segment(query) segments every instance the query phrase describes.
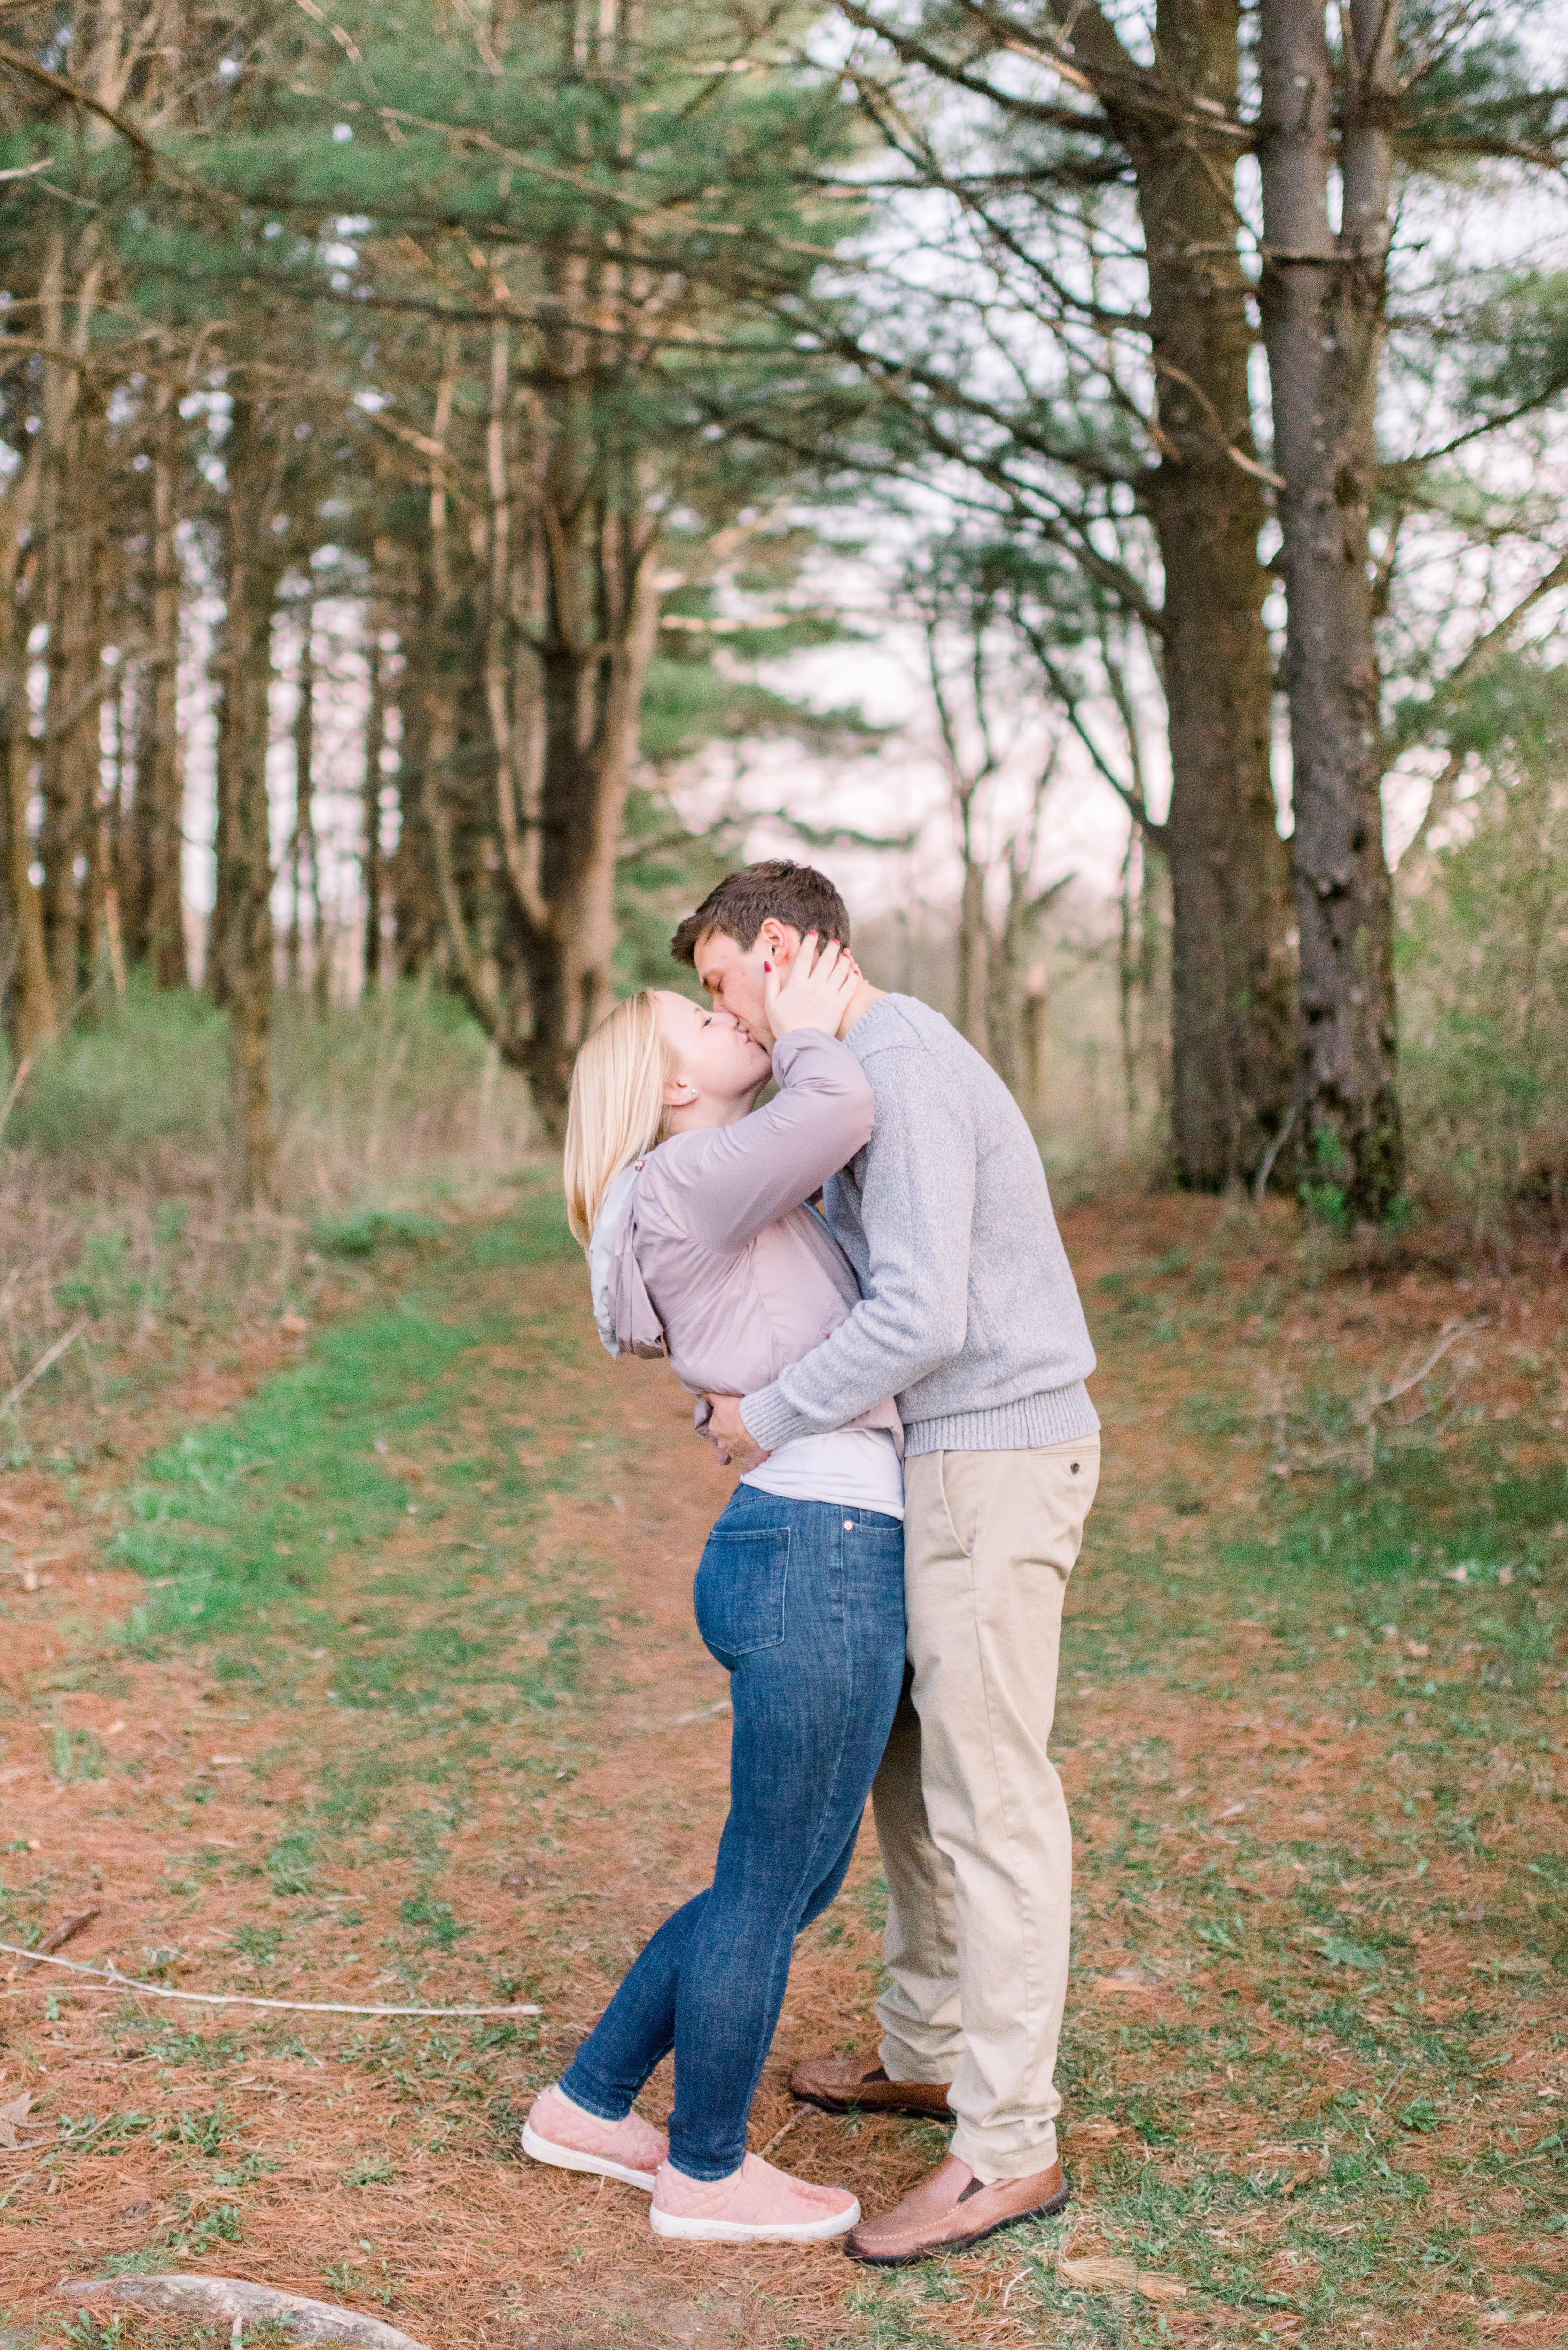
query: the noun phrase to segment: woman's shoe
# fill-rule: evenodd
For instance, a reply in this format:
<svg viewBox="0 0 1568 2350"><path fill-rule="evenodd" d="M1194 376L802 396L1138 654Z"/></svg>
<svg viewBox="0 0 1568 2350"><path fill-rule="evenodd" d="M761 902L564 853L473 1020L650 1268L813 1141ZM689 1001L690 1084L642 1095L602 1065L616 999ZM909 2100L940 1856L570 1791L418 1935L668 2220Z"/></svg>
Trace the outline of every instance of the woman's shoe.
<svg viewBox="0 0 1568 2350"><path fill-rule="evenodd" d="M668 2137L633 2112L613 2123L590 2115L575 2104L556 2084L537 2097L520 2133L523 2150L535 2161L576 2171L608 2177L650 2192L654 2189L656 2174L668 2157Z"/></svg>
<svg viewBox="0 0 1568 2350"><path fill-rule="evenodd" d="M654 2232L663 2237L717 2242L792 2242L823 2241L843 2235L858 2222L861 2206L847 2190L808 2183L777 2168L754 2155L747 2153L740 2170L718 2181L701 2181L678 2171L667 2159L659 2166L649 2217Z"/></svg>

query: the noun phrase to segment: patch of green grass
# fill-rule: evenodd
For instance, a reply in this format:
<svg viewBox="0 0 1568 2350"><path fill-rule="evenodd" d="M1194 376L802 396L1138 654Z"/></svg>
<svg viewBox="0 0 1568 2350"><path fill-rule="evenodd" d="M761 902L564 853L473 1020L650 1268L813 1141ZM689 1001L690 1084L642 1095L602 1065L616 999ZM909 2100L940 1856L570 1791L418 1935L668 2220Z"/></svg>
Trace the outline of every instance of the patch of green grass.
<svg viewBox="0 0 1568 2350"><path fill-rule="evenodd" d="M490 1311L466 1321L451 1316L451 1295L462 1286L459 1263L442 1292L401 1297L389 1308L358 1316L316 1336L303 1363L273 1377L231 1418L187 1431L150 1461L111 1552L155 1587L130 1619L133 1642L172 1634L230 1635L273 1606L296 1613L339 1552L384 1544L401 1513L434 1516L490 1470L497 1498L526 1499L530 1487L511 1450L466 1437L452 1381L463 1357L477 1346L515 1336L515 1323L498 1324ZM548 1263L570 1249L558 1199L542 1190L525 1199L520 1216L483 1232L468 1244L474 1262ZM437 1455L438 1497L415 1501L392 1463L415 1440ZM362 1659L348 1669L349 1692L375 1696L390 1686L385 1666ZM448 1670L465 1660L441 1648L442 1633L431 1631L431 1663ZM230 1661L226 1677L240 1678L255 1668Z"/></svg>
<svg viewBox="0 0 1568 2350"><path fill-rule="evenodd" d="M130 1168L166 1137L218 1149L227 1128L230 1093L225 1072L225 1017L195 991L152 991L137 979L125 997L100 1000L91 1023L77 1022L47 1048L16 1105L7 1138L65 1167L93 1170L100 1180L105 1168Z"/></svg>
<svg viewBox="0 0 1568 2350"><path fill-rule="evenodd" d="M274 1378L230 1419L187 1432L151 1460L113 1553L162 1589L132 1617L133 1638L161 1632L227 1630L257 1607L317 1584L330 1556L343 1546L384 1541L410 1498L378 1449L422 1427L441 1408L435 1382L473 1336L411 1306L356 1320L317 1338L306 1363Z"/></svg>
<svg viewBox="0 0 1568 2350"><path fill-rule="evenodd" d="M363 2186L390 2182L394 2176L393 2165L386 2156L361 2158L344 2173L347 2183L353 2186Z"/></svg>
<svg viewBox="0 0 1568 2350"><path fill-rule="evenodd" d="M436 1219L408 1210L379 1210L365 1208L346 1218L318 1221L311 1229L311 1244L323 1253L347 1257L369 1258L383 1244L418 1245L442 1238L446 1228Z"/></svg>

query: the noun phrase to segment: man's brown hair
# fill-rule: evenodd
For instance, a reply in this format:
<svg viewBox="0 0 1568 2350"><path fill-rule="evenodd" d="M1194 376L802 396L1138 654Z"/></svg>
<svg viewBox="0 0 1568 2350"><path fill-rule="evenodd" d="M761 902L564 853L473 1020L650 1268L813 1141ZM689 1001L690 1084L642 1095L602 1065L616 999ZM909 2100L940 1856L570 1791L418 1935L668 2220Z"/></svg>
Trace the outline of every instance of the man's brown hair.
<svg viewBox="0 0 1568 2350"><path fill-rule="evenodd" d="M699 941L713 931L733 939L747 951L753 946L764 921L771 919L797 931L803 936L815 930L823 940L836 939L846 948L850 945L849 920L841 896L828 879L815 868L778 858L753 864L727 875L695 910L681 921L670 941L673 959L694 967Z"/></svg>

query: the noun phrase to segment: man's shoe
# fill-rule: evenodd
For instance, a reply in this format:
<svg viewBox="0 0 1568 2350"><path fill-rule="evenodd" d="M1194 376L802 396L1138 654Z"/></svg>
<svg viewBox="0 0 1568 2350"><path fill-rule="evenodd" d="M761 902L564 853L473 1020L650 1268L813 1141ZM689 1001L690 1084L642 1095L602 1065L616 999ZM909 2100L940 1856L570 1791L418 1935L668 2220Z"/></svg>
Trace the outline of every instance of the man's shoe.
<svg viewBox="0 0 1568 2350"><path fill-rule="evenodd" d="M950 2085L891 2081L876 2055L849 2057L809 2057L797 2064L790 2074L789 2088L794 2097L834 2115L852 2111L900 2116L937 2122L950 2122L954 2117L948 2103Z"/></svg>
<svg viewBox="0 0 1568 2350"><path fill-rule="evenodd" d="M845 2240L845 2252L865 2264L886 2268L911 2264L933 2256L961 2251L999 2230L1026 2220L1048 2216L1064 2206L1069 2193L1060 2164L1027 2177L984 2185L956 2157L950 2156L889 2212L857 2225Z"/></svg>

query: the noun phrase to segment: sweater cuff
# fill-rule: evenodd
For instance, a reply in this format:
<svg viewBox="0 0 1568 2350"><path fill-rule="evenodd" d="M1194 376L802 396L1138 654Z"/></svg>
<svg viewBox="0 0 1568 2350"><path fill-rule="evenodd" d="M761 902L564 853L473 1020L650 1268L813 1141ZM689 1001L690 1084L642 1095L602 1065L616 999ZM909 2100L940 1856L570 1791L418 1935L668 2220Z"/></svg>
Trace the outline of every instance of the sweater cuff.
<svg viewBox="0 0 1568 2350"><path fill-rule="evenodd" d="M771 1455L791 1441L822 1432L814 1422L805 1417L790 1402L776 1381L769 1387L742 1399L741 1416L745 1428L759 1445Z"/></svg>

